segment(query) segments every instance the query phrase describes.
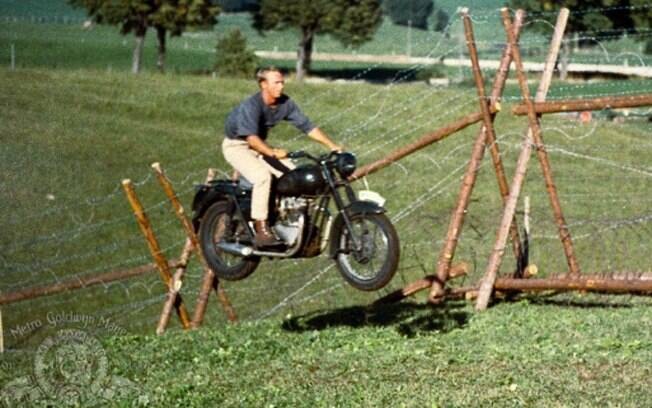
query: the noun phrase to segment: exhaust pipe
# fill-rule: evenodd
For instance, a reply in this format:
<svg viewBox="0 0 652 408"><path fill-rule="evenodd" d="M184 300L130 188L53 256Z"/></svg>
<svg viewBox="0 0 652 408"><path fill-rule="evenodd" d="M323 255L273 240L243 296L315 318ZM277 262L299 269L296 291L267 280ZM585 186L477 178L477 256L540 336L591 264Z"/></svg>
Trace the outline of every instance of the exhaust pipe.
<svg viewBox="0 0 652 408"><path fill-rule="evenodd" d="M226 252L231 254L240 256L245 257L251 256L253 253L253 248L237 243L219 242L216 246L220 249Z"/></svg>

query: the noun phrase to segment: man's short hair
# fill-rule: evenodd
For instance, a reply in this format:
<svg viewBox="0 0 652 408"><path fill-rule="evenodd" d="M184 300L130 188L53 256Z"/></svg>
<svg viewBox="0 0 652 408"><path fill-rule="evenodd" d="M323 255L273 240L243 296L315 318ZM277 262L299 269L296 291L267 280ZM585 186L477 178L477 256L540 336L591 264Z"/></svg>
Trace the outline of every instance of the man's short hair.
<svg viewBox="0 0 652 408"><path fill-rule="evenodd" d="M267 79L266 76L269 72L277 72L281 74L283 74L283 72L279 69L273 66L263 68L259 69L256 73L256 77L258 84Z"/></svg>

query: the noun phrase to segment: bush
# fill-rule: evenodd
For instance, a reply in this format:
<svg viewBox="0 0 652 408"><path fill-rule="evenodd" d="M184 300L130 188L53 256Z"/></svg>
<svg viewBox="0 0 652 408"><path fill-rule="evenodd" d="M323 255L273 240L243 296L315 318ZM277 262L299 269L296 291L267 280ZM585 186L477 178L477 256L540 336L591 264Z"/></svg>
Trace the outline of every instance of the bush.
<svg viewBox="0 0 652 408"><path fill-rule="evenodd" d="M652 55L652 40L647 40L645 44L644 53L650 55Z"/></svg>
<svg viewBox="0 0 652 408"><path fill-rule="evenodd" d="M245 77L252 78L259 64L259 60L253 51L247 48L246 38L242 34L239 29L236 28L218 40L216 48L216 62L214 68L215 72L220 76Z"/></svg>
<svg viewBox="0 0 652 408"><path fill-rule="evenodd" d="M258 0L218 0L218 4L223 12L246 12L255 11L258 7Z"/></svg>
<svg viewBox="0 0 652 408"><path fill-rule="evenodd" d="M424 68L418 71L415 76L415 80L427 81L431 78L443 78L447 77L446 68L441 64L436 64Z"/></svg>
<svg viewBox="0 0 652 408"><path fill-rule="evenodd" d="M440 8L435 14L434 29L437 32L446 32L448 35L448 29L450 18L449 14L444 10Z"/></svg>
<svg viewBox="0 0 652 408"><path fill-rule="evenodd" d="M419 28L424 30L428 28L428 19L433 11L434 5L433 0L383 0L383 7L385 12L390 18L394 24L406 26L410 24L412 27Z"/></svg>

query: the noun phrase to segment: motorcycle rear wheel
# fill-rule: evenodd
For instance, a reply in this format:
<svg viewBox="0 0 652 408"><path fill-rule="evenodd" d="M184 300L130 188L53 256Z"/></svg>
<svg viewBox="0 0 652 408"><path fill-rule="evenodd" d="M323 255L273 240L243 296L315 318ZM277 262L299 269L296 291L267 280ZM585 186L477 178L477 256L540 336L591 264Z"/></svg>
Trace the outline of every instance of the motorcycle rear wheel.
<svg viewBox="0 0 652 408"><path fill-rule="evenodd" d="M252 256L244 258L239 256L227 253L216 247L218 243L229 236L228 232L237 233L238 229L243 227L242 222L233 219L227 202L219 201L210 206L203 216L200 222L199 233L199 239L205 259L210 267L220 279L235 281L243 279L252 274L260 262L260 257Z"/></svg>
<svg viewBox="0 0 652 408"><path fill-rule="evenodd" d="M382 288L392 279L396 272L400 255L400 249L398 237L394 227L389 219L383 214L358 214L351 217L351 222L355 235L362 244L362 249L356 251L348 230L343 221L336 223L338 229L334 236L336 240L332 245L336 245L337 253L335 261L341 274L346 281L357 289L364 291L374 291Z"/></svg>

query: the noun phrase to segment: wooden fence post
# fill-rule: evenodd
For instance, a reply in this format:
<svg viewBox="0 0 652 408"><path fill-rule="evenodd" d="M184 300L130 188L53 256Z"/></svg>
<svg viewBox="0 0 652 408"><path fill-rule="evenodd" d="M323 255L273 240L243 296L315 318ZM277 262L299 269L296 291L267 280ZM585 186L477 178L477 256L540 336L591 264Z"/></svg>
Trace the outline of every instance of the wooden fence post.
<svg viewBox="0 0 652 408"><path fill-rule="evenodd" d="M183 208L179 201L169 180L165 175L159 163L154 163L152 166L159 182L174 207L176 216L179 218L190 242L191 247L195 249L198 258L204 270L205 277L200 290L200 298L207 301L208 295L212 289L216 290L219 299L230 321L237 321L237 317L233 308L229 301L224 289L220 286L214 273L208 265L204 257L199 240L190 221L187 217ZM198 327L203 320L206 304L198 302L191 325L194 328ZM209 172L206 183L214 177L214 172Z"/></svg>
<svg viewBox="0 0 652 408"><path fill-rule="evenodd" d="M172 309L179 296L179 292L182 286L183 278L192 250L192 244L189 239L187 239L176 267L176 270L172 278L171 284L169 286L168 294L161 313L156 331L157 335L162 335L167 327L170 317Z"/></svg>
<svg viewBox="0 0 652 408"><path fill-rule="evenodd" d="M507 185L500 155L497 149L495 133L493 126L495 116L489 108L498 104L502 94L511 62L511 50L509 44L505 47L493 85L490 100L486 98L484 88L484 81L480 67L475 42L471 20L468 14L468 9L464 8L460 10L463 21L465 34L483 120L483 124L476 139L468 166L463 179L456 206L453 212L446 235L446 239L439 256L436 273L437 279L433 280L429 296L429 301L436 304L445 294L444 288L455 252L472 192L477 178L477 174L484 155L486 145L492 146L492 156L501 191L501 198L506 196L505 190ZM521 255L520 240L515 223L511 230L517 264L520 264ZM519 36L523 15L522 11L516 14L514 29L514 36Z"/></svg>
<svg viewBox="0 0 652 408"><path fill-rule="evenodd" d="M510 193L504 209L495 244L479 289L475 307L478 312L487 308L497 276L497 272L503 256L510 227L513 221L520 192L524 182L531 153L533 132L539 128L529 127L518 159L514 177L510 189ZM536 102L545 100L552 78L553 73L568 18L569 12L568 8L562 8L559 13L549 51L546 60L543 73L536 97ZM512 46L512 52L515 66L521 87L528 88L525 80L520 52L512 31L512 24L508 8L502 8L502 14L508 41ZM527 89L523 89L524 97L528 94Z"/></svg>
<svg viewBox="0 0 652 408"><path fill-rule="evenodd" d="M152 256L158 268L161 277L169 290L172 285L172 280L168 263L163 254L152 230L147 216L140 202L137 197L131 180L126 179L121 182L129 202L133 210L141 231L145 237ZM180 295L176 296L175 308L185 330L190 327L190 321L188 313Z"/></svg>

